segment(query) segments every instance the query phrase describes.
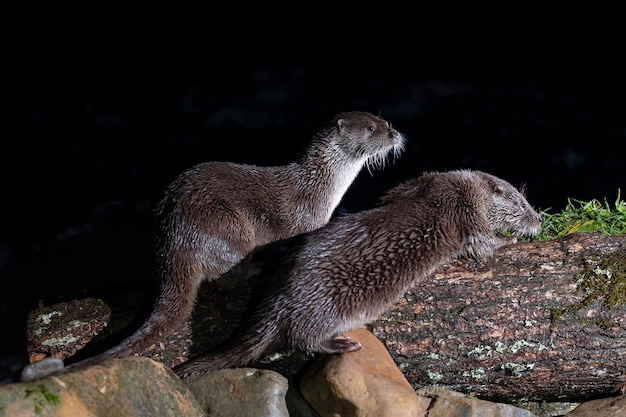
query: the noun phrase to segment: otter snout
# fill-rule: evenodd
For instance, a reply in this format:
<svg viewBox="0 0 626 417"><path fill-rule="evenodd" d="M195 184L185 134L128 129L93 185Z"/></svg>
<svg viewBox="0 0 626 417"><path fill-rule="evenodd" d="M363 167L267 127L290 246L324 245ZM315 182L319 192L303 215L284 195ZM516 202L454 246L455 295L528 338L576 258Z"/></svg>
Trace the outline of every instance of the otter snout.
<svg viewBox="0 0 626 417"><path fill-rule="evenodd" d="M390 128L388 132L388 138L393 142L393 146L399 148L399 150L402 150L404 146L406 140L403 134L396 130L392 128Z"/></svg>
<svg viewBox="0 0 626 417"><path fill-rule="evenodd" d="M533 236L538 234L541 229L542 221L542 216L538 213L533 210L533 213L529 214L527 217L528 230L525 234Z"/></svg>

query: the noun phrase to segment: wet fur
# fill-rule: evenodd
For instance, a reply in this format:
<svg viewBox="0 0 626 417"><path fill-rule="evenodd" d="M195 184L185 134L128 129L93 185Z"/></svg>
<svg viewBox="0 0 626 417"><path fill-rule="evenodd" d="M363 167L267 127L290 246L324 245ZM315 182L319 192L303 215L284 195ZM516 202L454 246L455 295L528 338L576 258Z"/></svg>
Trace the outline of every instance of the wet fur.
<svg viewBox="0 0 626 417"><path fill-rule="evenodd" d="M360 345L341 334L374 320L410 288L431 275L437 267L456 257L469 257L481 260L492 256L497 249L513 240L497 236L499 232L509 231L514 236L533 236L540 230L541 219L520 191L504 180L480 171L458 170L456 171L427 173L399 185L387 192L376 208L332 219L325 227L305 235L303 244L276 274L274 285L260 302L259 307L239 331L221 347L175 368L175 372L182 377L224 368L248 366L272 349L290 347L309 353L344 353L358 350Z"/></svg>
<svg viewBox="0 0 626 417"><path fill-rule="evenodd" d="M136 332L119 344L100 354L74 364L69 368L93 364L109 358L126 356L140 352L160 340L187 317L193 309L200 283L204 280L214 280L224 274L258 246L316 229L326 224L346 191L362 168L383 168L389 155L398 156L404 147L404 137L384 120L367 112L346 112L338 114L315 134L309 146L298 160L283 166L263 167L225 162L208 162L197 165L182 173L165 191L165 195L156 208L157 231L157 265L160 290L151 315Z"/></svg>

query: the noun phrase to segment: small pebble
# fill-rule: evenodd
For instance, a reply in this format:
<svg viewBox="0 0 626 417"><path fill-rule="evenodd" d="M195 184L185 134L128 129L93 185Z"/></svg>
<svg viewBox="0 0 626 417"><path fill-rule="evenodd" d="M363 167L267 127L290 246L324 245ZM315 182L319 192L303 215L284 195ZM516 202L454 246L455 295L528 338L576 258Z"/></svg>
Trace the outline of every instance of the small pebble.
<svg viewBox="0 0 626 417"><path fill-rule="evenodd" d="M27 382L40 379L46 377L63 369L64 367L64 362L60 359L52 357L49 357L25 366L22 371L20 380L23 382Z"/></svg>

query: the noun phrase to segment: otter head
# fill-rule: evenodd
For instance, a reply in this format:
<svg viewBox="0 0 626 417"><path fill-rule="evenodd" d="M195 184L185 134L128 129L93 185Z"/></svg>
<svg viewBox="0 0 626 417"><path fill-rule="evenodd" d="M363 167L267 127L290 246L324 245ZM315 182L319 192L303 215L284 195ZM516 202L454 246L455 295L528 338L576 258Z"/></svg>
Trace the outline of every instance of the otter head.
<svg viewBox="0 0 626 417"><path fill-rule="evenodd" d="M339 143L348 155L352 155L358 159L363 160L369 170L372 168L383 169L387 162L387 157L391 154L394 158L399 156L404 148L405 140L404 136L390 125L387 121L367 112L356 111L340 113L336 116L334 122L339 136L345 139Z"/></svg>
<svg viewBox="0 0 626 417"><path fill-rule="evenodd" d="M536 235L540 230L542 220L540 214L536 212L527 200L523 193L523 189L519 190L506 181L488 174L480 173L488 188L490 198L488 202L487 215L488 221L494 233L499 233L508 232L517 237Z"/></svg>

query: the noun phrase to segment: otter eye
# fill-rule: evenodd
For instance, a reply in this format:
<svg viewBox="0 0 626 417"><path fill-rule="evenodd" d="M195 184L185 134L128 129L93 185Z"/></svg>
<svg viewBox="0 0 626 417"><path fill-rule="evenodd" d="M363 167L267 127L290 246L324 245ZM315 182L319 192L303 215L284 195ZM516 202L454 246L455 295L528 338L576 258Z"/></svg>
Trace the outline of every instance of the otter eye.
<svg viewBox="0 0 626 417"><path fill-rule="evenodd" d="M373 125L369 125L367 129L371 132L374 132L375 131L375 127Z"/></svg>

